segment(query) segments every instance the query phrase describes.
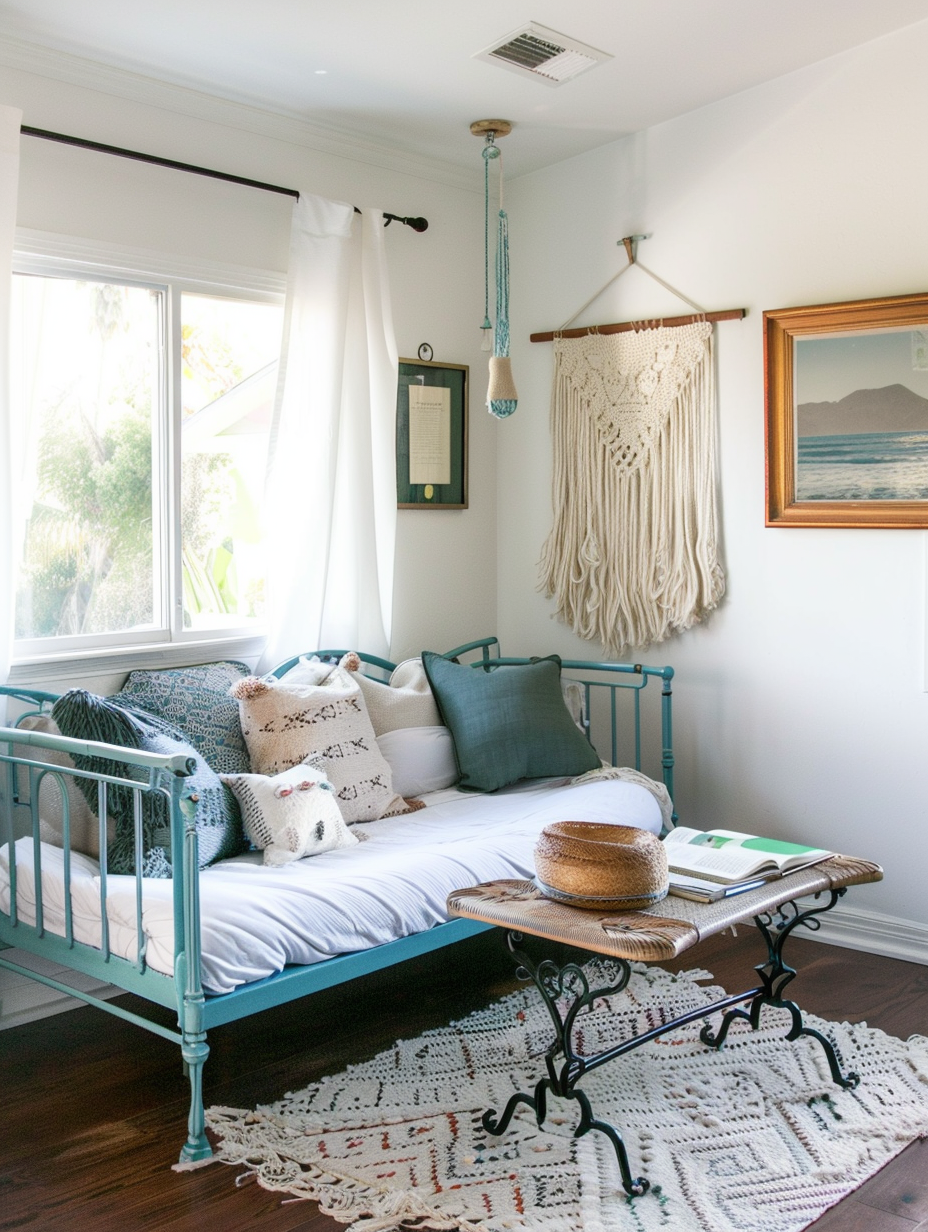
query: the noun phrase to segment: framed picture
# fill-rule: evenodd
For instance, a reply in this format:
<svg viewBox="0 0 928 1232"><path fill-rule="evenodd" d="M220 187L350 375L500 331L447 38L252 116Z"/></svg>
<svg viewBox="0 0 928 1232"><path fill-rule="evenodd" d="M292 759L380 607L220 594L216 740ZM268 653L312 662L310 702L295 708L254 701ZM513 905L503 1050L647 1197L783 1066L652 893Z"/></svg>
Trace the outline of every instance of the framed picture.
<svg viewBox="0 0 928 1232"><path fill-rule="evenodd" d="M767 491L767 526L891 528L928 528L928 293L764 312Z"/></svg>
<svg viewBox="0 0 928 1232"><path fill-rule="evenodd" d="M399 366L396 425L397 503L400 509L466 509L468 505L467 484L468 454L468 369L467 365L445 364L424 360L400 359Z"/></svg>

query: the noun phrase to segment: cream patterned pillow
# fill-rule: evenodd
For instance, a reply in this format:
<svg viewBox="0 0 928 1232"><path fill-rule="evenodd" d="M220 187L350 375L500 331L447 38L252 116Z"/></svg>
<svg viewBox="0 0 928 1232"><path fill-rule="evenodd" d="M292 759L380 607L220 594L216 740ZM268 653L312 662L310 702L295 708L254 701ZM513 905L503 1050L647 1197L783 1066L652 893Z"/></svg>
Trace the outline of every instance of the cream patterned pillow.
<svg viewBox="0 0 928 1232"><path fill-rule="evenodd" d="M230 691L239 703L241 725L253 771L273 776L313 757L321 757L345 822L367 821L411 811L421 805L409 803L393 791L391 769L376 745L376 739L358 683L342 664L329 668L320 683L290 681L289 674L282 679L249 677L235 683Z"/></svg>
<svg viewBox="0 0 928 1232"><path fill-rule="evenodd" d="M378 737L395 730L406 728L432 727L441 725L440 714L420 658L415 658L399 664L390 677L389 684L372 679L357 671L355 677L362 691L375 733Z"/></svg>
<svg viewBox="0 0 928 1232"><path fill-rule="evenodd" d="M302 858L357 844L359 840L348 828L335 801L333 790L323 771L310 764L301 764L273 777L256 774L220 775L222 781L231 788L239 803L246 833L254 845L262 851L264 865L280 866Z"/></svg>

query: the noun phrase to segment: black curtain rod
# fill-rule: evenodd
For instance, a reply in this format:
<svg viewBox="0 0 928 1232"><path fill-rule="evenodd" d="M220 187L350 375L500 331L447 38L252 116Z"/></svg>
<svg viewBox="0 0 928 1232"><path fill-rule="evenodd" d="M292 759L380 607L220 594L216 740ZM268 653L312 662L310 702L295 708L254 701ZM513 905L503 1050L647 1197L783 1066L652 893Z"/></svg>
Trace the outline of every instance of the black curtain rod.
<svg viewBox="0 0 928 1232"><path fill-rule="evenodd" d="M21 134L98 152L105 153L145 163L250 187L299 199L300 194L297 190L181 162L33 127L21 125ZM384 213L384 225L396 220L418 232L424 232L428 227L428 222L425 218L404 217L389 213ZM354 207L356 213L360 213L359 207Z"/></svg>

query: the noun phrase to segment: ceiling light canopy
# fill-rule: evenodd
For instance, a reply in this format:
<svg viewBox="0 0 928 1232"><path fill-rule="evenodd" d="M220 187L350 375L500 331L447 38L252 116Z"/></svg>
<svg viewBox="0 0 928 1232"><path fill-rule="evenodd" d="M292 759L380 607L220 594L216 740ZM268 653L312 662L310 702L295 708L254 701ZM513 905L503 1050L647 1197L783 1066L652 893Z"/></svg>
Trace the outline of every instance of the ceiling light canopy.
<svg viewBox="0 0 928 1232"><path fill-rule="evenodd" d="M596 49L536 23L531 22L507 35L473 57L537 79L550 86L557 86L614 57L610 54Z"/></svg>

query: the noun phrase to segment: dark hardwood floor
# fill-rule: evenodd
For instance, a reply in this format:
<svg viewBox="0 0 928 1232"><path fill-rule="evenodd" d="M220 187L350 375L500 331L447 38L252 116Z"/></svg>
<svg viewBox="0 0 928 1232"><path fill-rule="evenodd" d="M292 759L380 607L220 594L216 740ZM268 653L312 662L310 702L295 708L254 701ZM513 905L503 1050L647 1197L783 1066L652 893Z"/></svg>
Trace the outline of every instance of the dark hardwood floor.
<svg viewBox="0 0 928 1232"><path fill-rule="evenodd" d="M308 1202L285 1202L254 1184L235 1188L236 1169L217 1164L180 1174L170 1170L185 1135L187 1088L176 1046L96 1009L84 1008L0 1033L0 1228L44 1232L124 1232L265 1229L269 1232L336 1232L344 1228ZM391 1043L465 1014L512 988L510 961L494 932L396 968L212 1032L205 1080L206 1103L245 1107L272 1100L325 1074L370 1057ZM794 987L801 1006L824 1017L863 1020L899 1037L928 1032L928 968L796 939L788 956L801 974ZM877 1175L813 1226L820 1232L928 1232L928 1141L913 1144ZM733 990L749 986L749 969L763 957L753 928L707 940L699 950L671 965L678 970L697 965L712 971L718 982Z"/></svg>

